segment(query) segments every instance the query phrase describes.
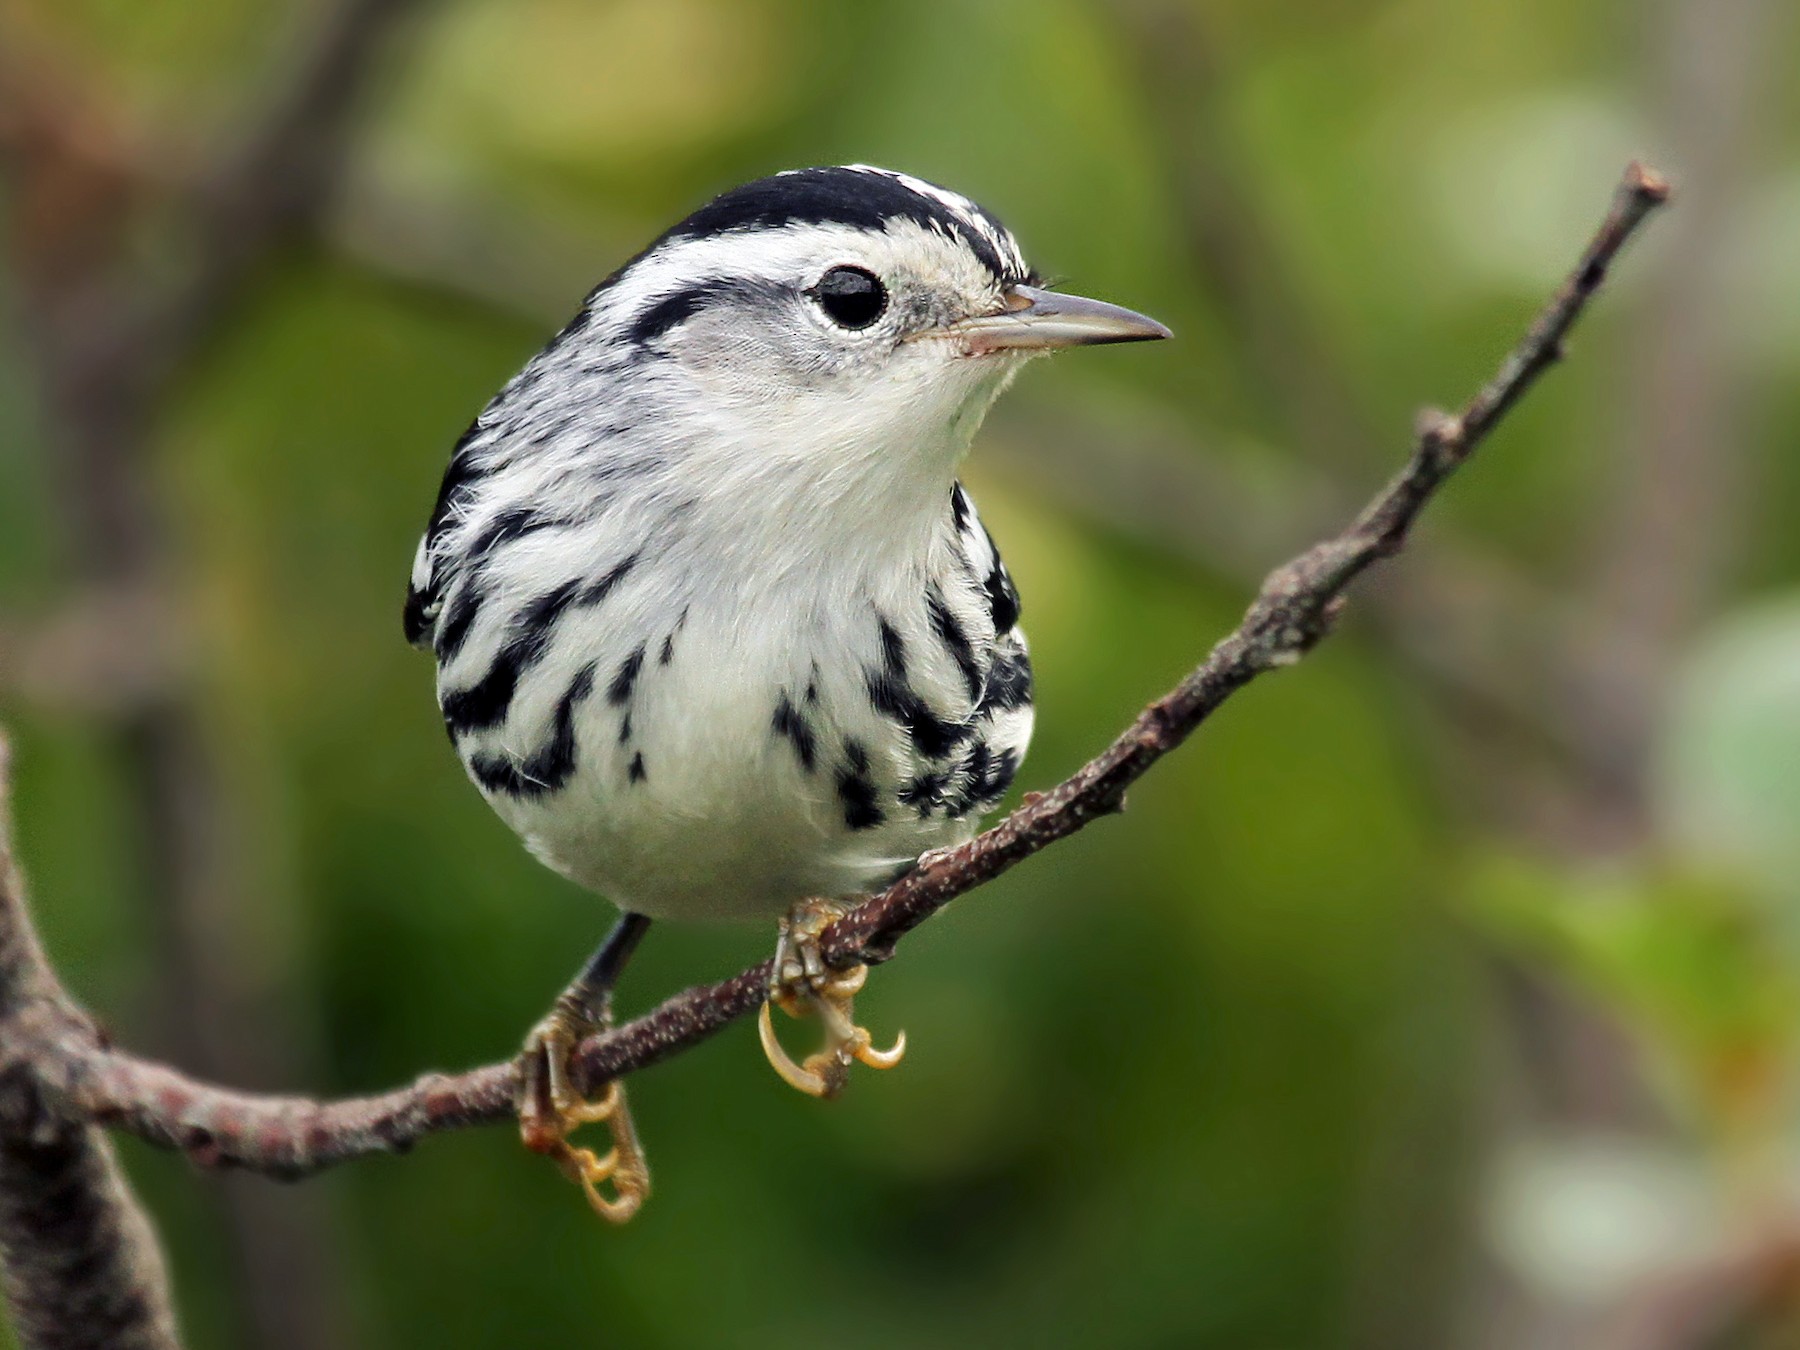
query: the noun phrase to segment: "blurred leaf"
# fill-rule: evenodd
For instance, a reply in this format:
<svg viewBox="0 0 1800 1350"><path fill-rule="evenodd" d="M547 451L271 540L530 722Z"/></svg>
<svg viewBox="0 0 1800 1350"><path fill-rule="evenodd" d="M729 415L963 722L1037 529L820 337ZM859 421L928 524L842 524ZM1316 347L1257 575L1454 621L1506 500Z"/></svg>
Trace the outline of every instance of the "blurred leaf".
<svg viewBox="0 0 1800 1350"><path fill-rule="evenodd" d="M1492 934L1529 961L1542 962L1636 1032L1674 1105L1697 1116L1696 1123L1730 1133L1768 1131L1776 1125L1800 1029L1800 970L1770 929L1764 911L1726 881L1697 873L1622 868L1613 872L1560 870L1517 857L1495 855L1476 865L1467 892L1473 914Z"/></svg>
<svg viewBox="0 0 1800 1350"><path fill-rule="evenodd" d="M1655 758L1655 787L1659 813L1675 845L1713 866L1735 869L1765 902L1800 954L1800 598L1790 594L1764 601L1727 617L1700 638L1679 670Z"/></svg>
<svg viewBox="0 0 1800 1350"><path fill-rule="evenodd" d="M1551 1298L1595 1307L1622 1296L1637 1282L1712 1256L1722 1247L1726 1229L1710 1179L1686 1150L1628 1136L1598 1133L1531 1137L1504 1148L1496 1161L1483 1208L1491 1247L1519 1276Z"/></svg>

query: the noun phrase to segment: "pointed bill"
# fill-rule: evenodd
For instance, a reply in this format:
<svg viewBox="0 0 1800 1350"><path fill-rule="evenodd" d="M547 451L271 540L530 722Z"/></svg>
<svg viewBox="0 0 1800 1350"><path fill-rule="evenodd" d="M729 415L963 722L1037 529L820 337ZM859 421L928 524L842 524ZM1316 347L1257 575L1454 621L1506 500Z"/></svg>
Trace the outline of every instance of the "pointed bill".
<svg viewBox="0 0 1800 1350"><path fill-rule="evenodd" d="M1065 347L1165 339L1173 336L1167 327L1143 314L1105 302L1017 284L1009 289L1009 308L1001 313L965 319L941 331L966 339L972 352L1017 351L1046 351Z"/></svg>

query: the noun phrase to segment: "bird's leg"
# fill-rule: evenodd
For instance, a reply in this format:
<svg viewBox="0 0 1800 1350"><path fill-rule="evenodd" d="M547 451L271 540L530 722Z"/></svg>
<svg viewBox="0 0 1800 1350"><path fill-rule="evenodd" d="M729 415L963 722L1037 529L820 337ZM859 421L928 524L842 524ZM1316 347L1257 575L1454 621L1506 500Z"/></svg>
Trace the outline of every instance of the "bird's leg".
<svg viewBox="0 0 1800 1350"><path fill-rule="evenodd" d="M518 1110L522 1140L527 1148L554 1159L565 1175L582 1186L594 1211L614 1224L630 1220L649 1194L649 1171L628 1108L624 1085L615 1079L596 1101L583 1098L569 1078L569 1063L574 1050L587 1035L612 1025L611 994L620 972L649 925L647 917L626 912L526 1040L521 1056L521 1086ZM604 1155L568 1143L568 1136L585 1123L607 1123L613 1144ZM610 1180L611 1195L600 1188Z"/></svg>
<svg viewBox="0 0 1800 1350"><path fill-rule="evenodd" d="M894 1067L904 1056L906 1041L903 1031L889 1051L874 1050L870 1032L855 1023L853 1001L868 976L866 964L840 971L826 967L819 949L819 934L847 910L841 903L822 899L800 901L780 922L778 943L759 1026L762 1046L772 1066L787 1083L812 1096L830 1098L842 1090L854 1060L879 1070ZM817 1012L824 1030L824 1045L797 1065L776 1038L770 1007L776 1005L797 1018Z"/></svg>

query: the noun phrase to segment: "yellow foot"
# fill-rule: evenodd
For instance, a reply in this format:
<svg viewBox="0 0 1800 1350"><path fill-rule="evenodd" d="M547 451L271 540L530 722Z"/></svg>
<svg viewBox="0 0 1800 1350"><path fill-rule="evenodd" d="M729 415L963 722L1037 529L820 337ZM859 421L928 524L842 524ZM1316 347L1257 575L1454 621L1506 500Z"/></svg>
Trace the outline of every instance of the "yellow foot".
<svg viewBox="0 0 1800 1350"><path fill-rule="evenodd" d="M851 1064L856 1061L877 1069L891 1069L903 1059L907 1042L903 1031L889 1051L874 1050L870 1032L855 1023L853 1001L868 976L864 964L840 972L825 966L817 944L822 931L845 911L831 901L809 900L796 905L782 922L766 1000L760 1012L759 1031L763 1050L777 1073L790 1085L809 1095L824 1098L836 1096L845 1085ZM824 1046L797 1065L776 1036L770 1009L773 1004L795 1018L817 1013L824 1029Z"/></svg>
<svg viewBox="0 0 1800 1350"><path fill-rule="evenodd" d="M624 1223L637 1212L650 1192L649 1173L621 1083L611 1081L598 1101L584 1100L568 1078L570 1056L583 1037L600 1027L560 1004L528 1035L521 1058L521 1096L519 1106L521 1137L526 1147L555 1161L565 1175L582 1186L592 1208L611 1223ZM613 1146L603 1155L570 1144L567 1137L582 1125L603 1122L609 1126ZM601 1188L610 1181L610 1194Z"/></svg>

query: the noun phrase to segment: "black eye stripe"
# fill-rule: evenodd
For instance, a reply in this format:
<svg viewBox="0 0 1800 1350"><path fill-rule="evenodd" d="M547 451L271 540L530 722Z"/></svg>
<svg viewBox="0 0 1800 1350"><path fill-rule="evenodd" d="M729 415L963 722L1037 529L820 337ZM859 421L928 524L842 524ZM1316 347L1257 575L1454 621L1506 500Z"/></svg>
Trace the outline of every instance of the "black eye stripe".
<svg viewBox="0 0 1800 1350"><path fill-rule="evenodd" d="M844 265L830 268L808 293L821 307L832 321L841 327L853 330L865 328L880 318L887 308L888 298L886 288L874 274L862 268Z"/></svg>

